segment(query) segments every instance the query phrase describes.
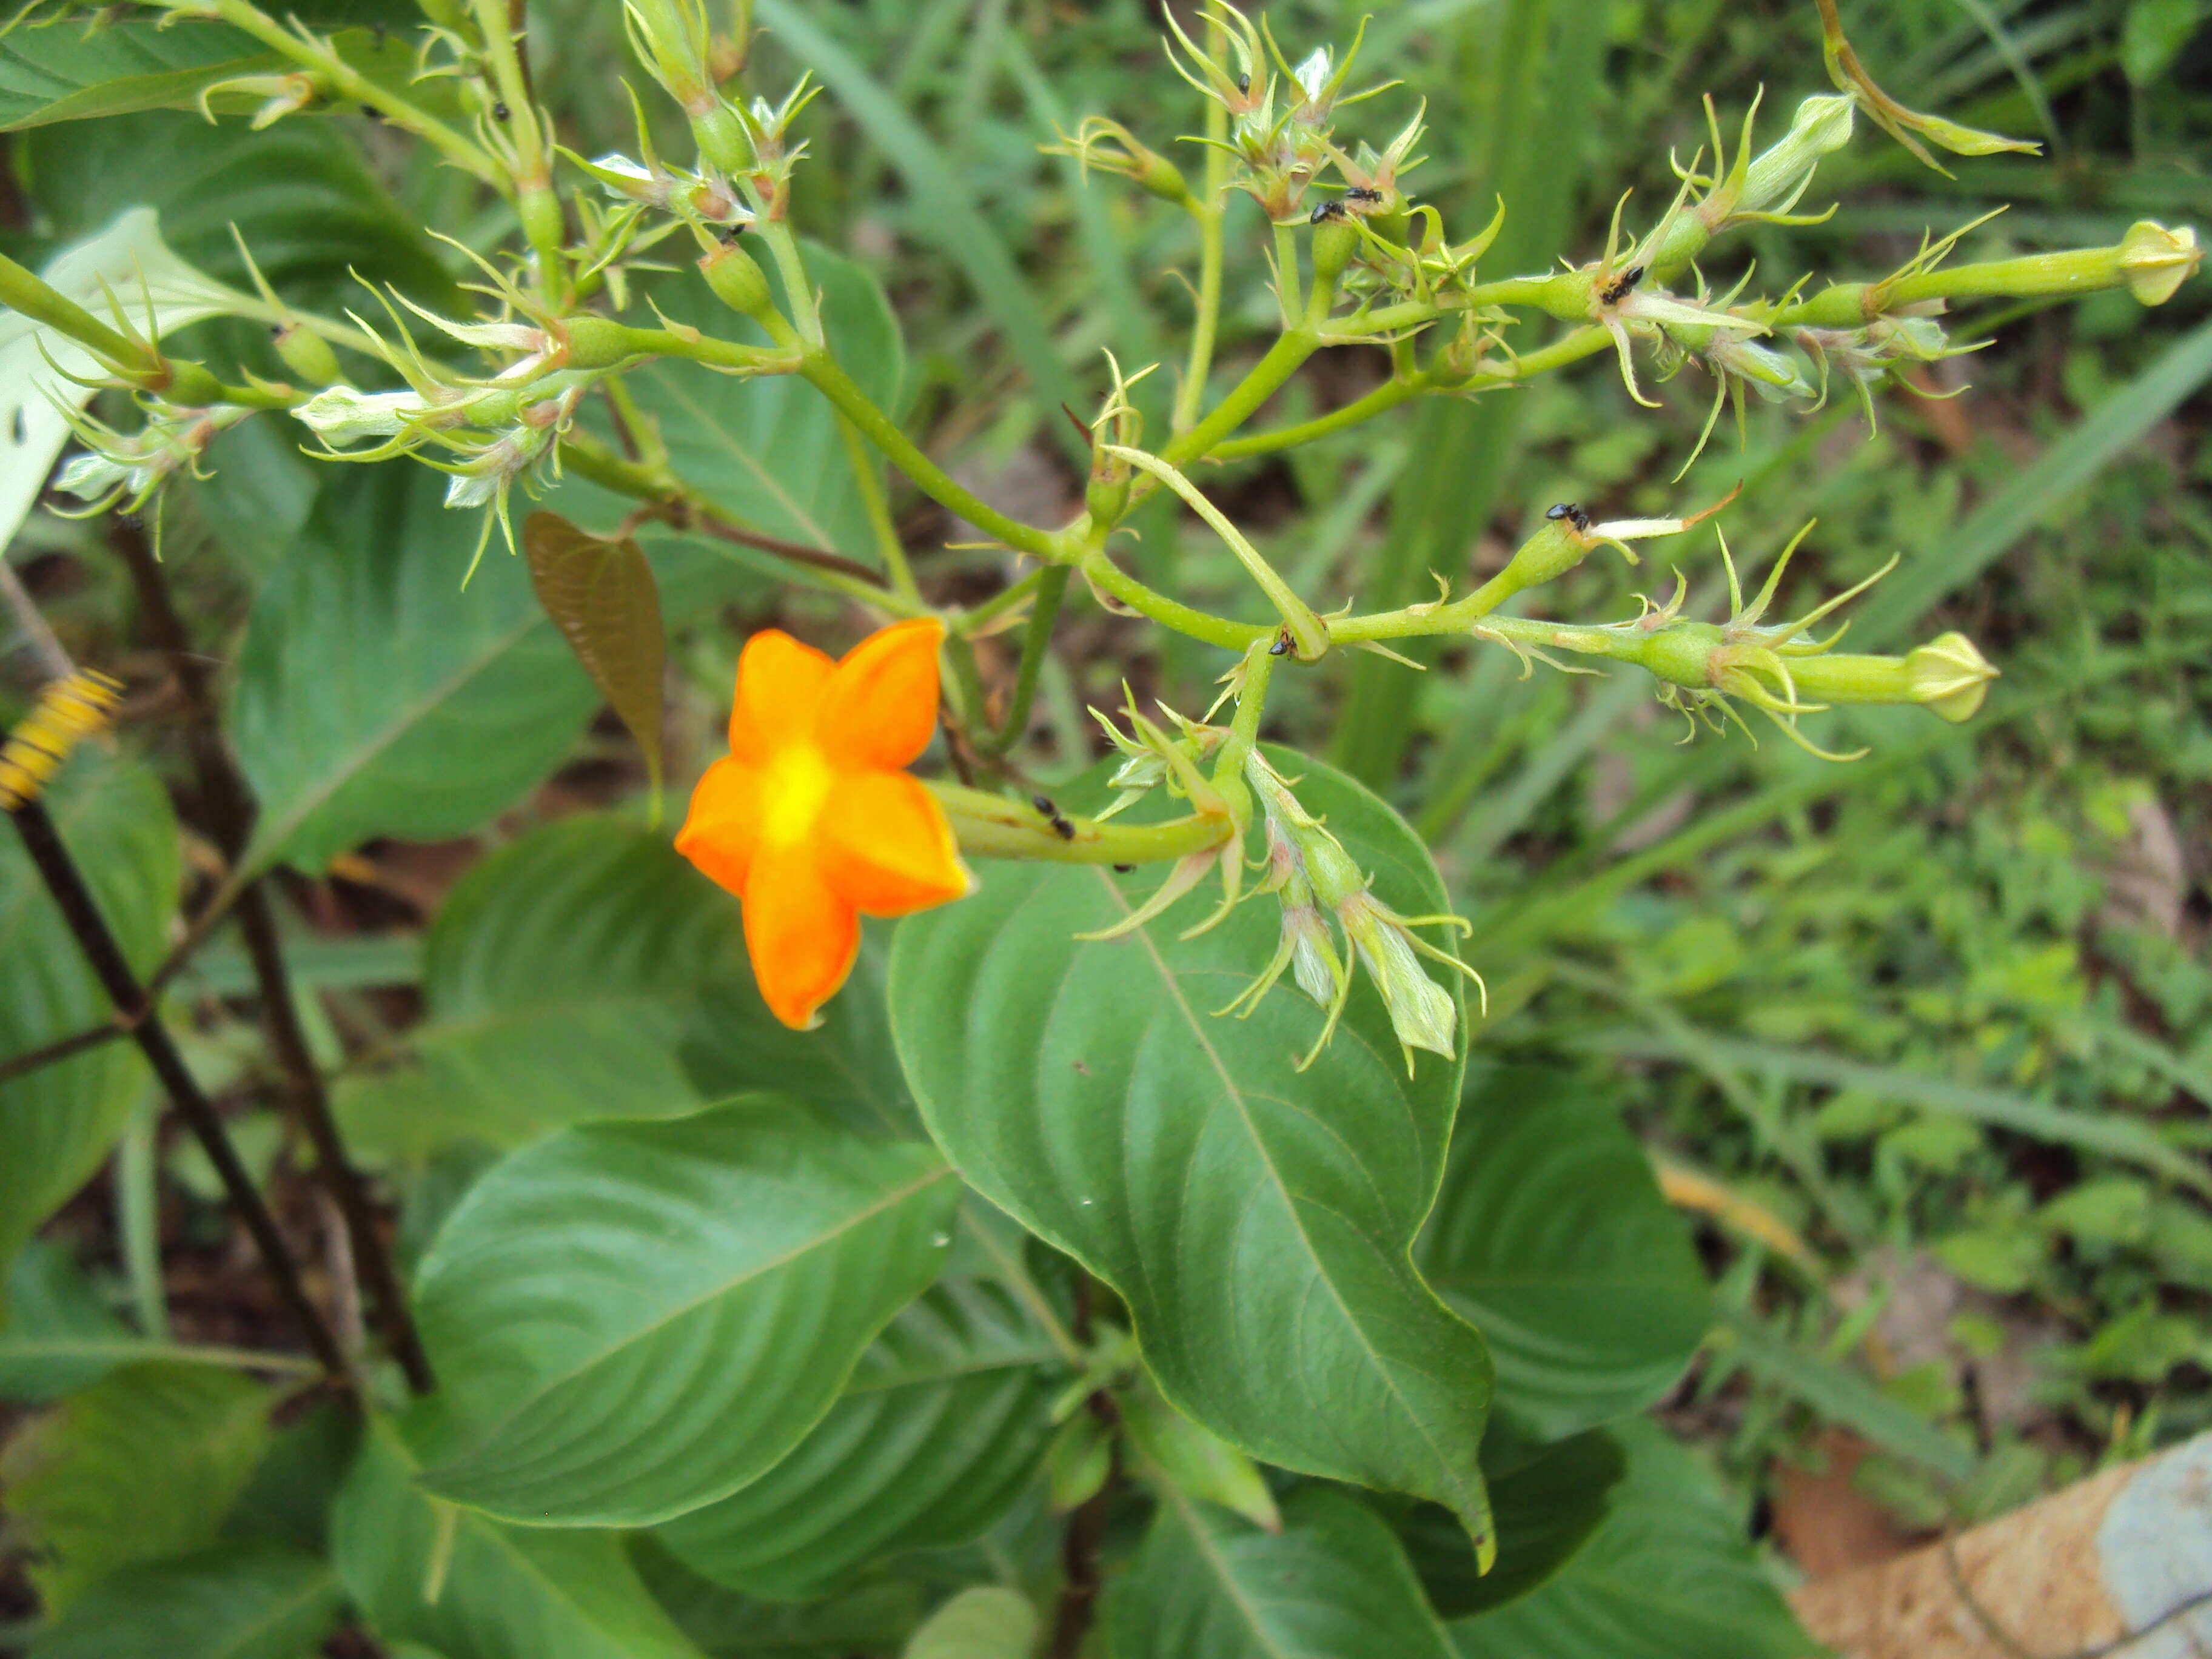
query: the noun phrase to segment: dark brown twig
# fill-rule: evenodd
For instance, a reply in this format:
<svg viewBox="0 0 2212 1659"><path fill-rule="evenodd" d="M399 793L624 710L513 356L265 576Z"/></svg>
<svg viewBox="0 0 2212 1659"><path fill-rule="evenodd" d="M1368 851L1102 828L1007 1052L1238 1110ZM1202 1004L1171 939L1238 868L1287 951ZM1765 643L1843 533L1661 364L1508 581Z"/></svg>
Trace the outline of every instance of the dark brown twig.
<svg viewBox="0 0 2212 1659"><path fill-rule="evenodd" d="M0 1062L0 1084L65 1060L130 1034L137 1017L119 1014L111 1021Z"/></svg>
<svg viewBox="0 0 2212 1659"><path fill-rule="evenodd" d="M415 1393L428 1393L435 1384L362 1179L350 1161L330 1109L327 1091L300 1025L273 911L264 883L253 879L240 886L235 901L236 917L255 975L263 1022L289 1113L314 1148L317 1174L343 1218L353 1259L374 1304L379 1328ZM255 809L245 781L229 751L218 724L205 662L193 653L161 565L137 529L117 520L110 539L132 575L145 628L154 644L168 656L189 723L186 734L202 799L219 847L235 871L249 841Z"/></svg>
<svg viewBox="0 0 2212 1659"><path fill-rule="evenodd" d="M220 1117L185 1065L158 1014L149 1012L138 1020L131 1033L220 1176L231 1202L253 1238L283 1303L331 1381L344 1389L353 1386L346 1361L327 1323L306 1293L296 1260L228 1136ZM27 851L84 955L118 1011L144 1009L147 1001L107 924L41 803L31 800L11 814Z"/></svg>
<svg viewBox="0 0 2212 1659"><path fill-rule="evenodd" d="M882 574L856 562L813 547L745 530L708 513L679 513L670 520L672 523L735 544L745 546L814 568L836 572L875 586L881 586Z"/></svg>

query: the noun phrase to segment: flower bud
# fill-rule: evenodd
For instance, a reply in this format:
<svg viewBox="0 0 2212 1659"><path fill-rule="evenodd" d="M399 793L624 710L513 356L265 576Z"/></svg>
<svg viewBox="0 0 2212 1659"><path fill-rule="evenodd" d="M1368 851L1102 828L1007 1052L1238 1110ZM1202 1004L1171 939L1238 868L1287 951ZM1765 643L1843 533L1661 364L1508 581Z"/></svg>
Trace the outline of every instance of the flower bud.
<svg viewBox="0 0 2212 1659"><path fill-rule="evenodd" d="M1359 232L1349 220L1341 216L1325 218L1315 228L1312 235L1311 253L1316 284L1332 292L1359 246Z"/></svg>
<svg viewBox="0 0 2212 1659"><path fill-rule="evenodd" d="M409 422L428 412L422 397L410 390L366 394L342 383L327 387L294 411L295 416L333 447L367 439L394 436Z"/></svg>
<svg viewBox="0 0 2212 1659"><path fill-rule="evenodd" d="M1781 140L1751 161L1737 212L1757 213L1785 201L1807 183L1821 159L1847 145L1853 130L1853 100L1841 95L1814 95L1802 102L1790 128Z"/></svg>
<svg viewBox="0 0 2212 1659"><path fill-rule="evenodd" d="M592 313L568 318L562 325L567 343L564 362L568 368L579 370L597 370L612 367L633 354L633 331L624 325Z"/></svg>
<svg viewBox="0 0 2212 1659"><path fill-rule="evenodd" d="M289 371L308 385L328 387L337 383L344 377L334 351L328 343L295 322L287 322L276 331L273 343L277 354Z"/></svg>
<svg viewBox="0 0 2212 1659"><path fill-rule="evenodd" d="M1454 1054L1456 1012L1452 998L1424 970L1402 921L1363 890L1336 908L1339 922L1382 994L1397 1038L1407 1050L1419 1048L1448 1056Z"/></svg>
<svg viewBox="0 0 2212 1659"><path fill-rule="evenodd" d="M2203 258L2194 228L2185 227L2172 231L2154 222L2142 221L2130 227L2121 242L2118 264L2126 286L2137 301L2147 307L2159 306L2172 297L2182 283L2195 275Z"/></svg>
<svg viewBox="0 0 2212 1659"><path fill-rule="evenodd" d="M750 254L733 240L721 243L697 261L699 267L715 295L726 305L745 315L757 317L773 309L769 289L765 276Z"/></svg>
<svg viewBox="0 0 2212 1659"><path fill-rule="evenodd" d="M1910 652L1905 658L1906 675L1911 698L1950 723L1963 723L1978 711L1986 695L1987 683L1998 673L1965 635L1954 630Z"/></svg>

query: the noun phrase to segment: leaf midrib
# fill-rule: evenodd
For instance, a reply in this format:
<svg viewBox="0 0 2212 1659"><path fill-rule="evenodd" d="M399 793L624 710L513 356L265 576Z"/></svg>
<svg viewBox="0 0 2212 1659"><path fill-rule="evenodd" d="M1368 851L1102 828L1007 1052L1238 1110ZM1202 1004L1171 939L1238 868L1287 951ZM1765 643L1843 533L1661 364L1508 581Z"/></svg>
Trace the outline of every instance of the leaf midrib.
<svg viewBox="0 0 2212 1659"><path fill-rule="evenodd" d="M891 1190L804 1243L766 1261L665 1311L657 1318L544 1382L474 1437L470 1452L446 1462L449 1468L495 1442L520 1416L554 1393L621 1352L645 1340L691 1313L749 1283L782 1268L824 1247L954 1173L950 1165L940 1163L930 1174Z"/></svg>
<svg viewBox="0 0 2212 1659"><path fill-rule="evenodd" d="M1464 1515L1476 1513L1479 1507L1467 1494L1449 1459L1405 1396L1395 1378L1324 1266L1307 1230L1295 1195L1291 1192L1247 1109L1243 1091L1201 1025L1152 938L1149 926L1134 930L1174 1004L1221 1084L1284 1206L1316 1272L1381 1381L1461 1498L1455 1507ZM1129 908L1118 886L1101 871L1098 878L1126 915Z"/></svg>

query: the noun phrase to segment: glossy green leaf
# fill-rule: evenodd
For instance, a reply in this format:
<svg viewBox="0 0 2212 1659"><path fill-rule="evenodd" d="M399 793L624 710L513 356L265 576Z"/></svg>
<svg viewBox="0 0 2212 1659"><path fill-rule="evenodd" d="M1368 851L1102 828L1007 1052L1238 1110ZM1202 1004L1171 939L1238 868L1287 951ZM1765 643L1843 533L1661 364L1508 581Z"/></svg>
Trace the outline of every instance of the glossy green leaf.
<svg viewBox="0 0 2212 1659"><path fill-rule="evenodd" d="M833 1407L866 1346L939 1273L959 1189L948 1168L922 1145L856 1140L784 1098L757 1096L683 1120L571 1129L514 1156L479 1181L451 1215L417 1273L416 1303L449 1419L426 1445L431 1491L527 1524L646 1526L716 1501L773 1468Z"/></svg>
<svg viewBox="0 0 2212 1659"><path fill-rule="evenodd" d="M134 1046L117 1041L0 1084L0 1269L6 1268L33 1230L98 1169L149 1084L147 1069ZM58 830L135 971L147 973L161 955L179 885L179 845L173 814L156 778L135 763L110 761L96 744L82 744L49 790L46 800ZM111 1017L114 1010L9 826L0 836L0 1055L19 1055L88 1029Z"/></svg>
<svg viewBox="0 0 2212 1659"><path fill-rule="evenodd" d="M472 867L448 895L427 935L422 981L428 1017L407 1038L403 1055L379 1070L347 1079L337 1099L342 1124L368 1147L421 1157L458 1140L515 1147L573 1123L603 1118L676 1116L695 1110L705 1101L679 1062L678 1039L695 1020L695 999L702 984L745 973L737 908L672 851L665 838L610 815L580 815L530 832Z"/></svg>
<svg viewBox="0 0 2212 1659"><path fill-rule="evenodd" d="M30 1644L28 1659L311 1659L338 1623L341 1611L337 1579L328 1564L299 1549L266 1541L223 1546L171 1561L125 1569L104 1579Z"/></svg>
<svg viewBox="0 0 2212 1659"><path fill-rule="evenodd" d="M580 530L553 513L532 513L525 524L520 544L538 599L594 683L641 749L653 791L659 791L663 769L663 678L665 659L665 634L652 568L634 539L606 540Z"/></svg>
<svg viewBox="0 0 2212 1659"><path fill-rule="evenodd" d="M1541 1587L1569 1563L1604 1520L1626 1465L1619 1443L1604 1431L1592 1430L1547 1446L1519 1449L1506 1461L1491 1457L1485 1461L1498 1536L1498 1562L1489 1573L1482 1574L1464 1533L1441 1506L1420 1505L1397 1521L1396 1528L1435 1608L1445 1619L1459 1618L1504 1605Z"/></svg>
<svg viewBox="0 0 2212 1659"><path fill-rule="evenodd" d="M1147 1474L1174 1486L1185 1498L1218 1504L1272 1532L1279 1529L1282 1518L1261 1469L1242 1452L1183 1415L1153 1389L1140 1382L1116 1394L1121 1419L1132 1448L1142 1460Z"/></svg>
<svg viewBox="0 0 2212 1659"><path fill-rule="evenodd" d="M673 470L726 515L758 532L873 564L878 560L833 408L810 386L792 375L741 379L715 374L694 363L665 358L651 361L626 377L640 406L656 421ZM895 419L903 407L906 358L898 325L878 283L861 265L811 244L805 250L810 274L819 292L824 331L854 382ZM767 343L754 325L715 301L702 280L688 272L681 281L659 283L650 295L670 319L726 338Z"/></svg>
<svg viewBox="0 0 2212 1659"><path fill-rule="evenodd" d="M285 61L239 30L204 18L125 18L94 24L80 14L58 21L18 25L0 36L0 131L154 109L191 109L204 88L234 76L282 70Z"/></svg>
<svg viewBox="0 0 2212 1659"><path fill-rule="evenodd" d="M902 1659L1030 1659L1040 1622L1035 1605L1017 1591L994 1586L978 1586L960 1592L929 1618L903 1650Z"/></svg>
<svg viewBox="0 0 2212 1659"><path fill-rule="evenodd" d="M1460 1113L1444 1186L1416 1255L1437 1291L1484 1331L1498 1369L1498 1401L1543 1438L1559 1438L1652 1403L1674 1384L1711 1324L1709 1290L1686 1226L1661 1196L1646 1156L1603 1093L1573 1073L1536 1067L1479 1068Z"/></svg>
<svg viewBox="0 0 2212 1659"><path fill-rule="evenodd" d="M429 469L403 462L335 468L299 544L258 592L241 648L231 716L232 740L263 809L246 862L259 868L281 860L310 871L373 836L434 841L476 829L542 780L567 756L598 696L533 596L522 562L491 549L464 590L481 515L442 507L443 479Z"/></svg>
<svg viewBox="0 0 2212 1659"><path fill-rule="evenodd" d="M1344 1492L1306 1486L1284 1503L1284 1530L1272 1534L1222 1510L1175 1496L1162 1504L1138 1553L1109 1592L1104 1613L1108 1650L1115 1659L1449 1659L1451 1647L1395 1535L1370 1509Z"/></svg>
<svg viewBox="0 0 2212 1659"><path fill-rule="evenodd" d="M1508 1607L1451 1625L1452 1636L1463 1659L1802 1659L1818 1646L1802 1632L1746 1536L1742 1514L1709 1469L1650 1421L1632 1419L1612 1430L1627 1455L1627 1474L1614 1493L1613 1511L1583 1550L1551 1583Z"/></svg>
<svg viewBox="0 0 2212 1659"><path fill-rule="evenodd" d="M33 1422L8 1443L0 1472L12 1512L27 1528L40 1550L31 1576L51 1612L64 1613L103 1577L122 1567L180 1554L209 1544L269 1443L270 1389L233 1372L186 1364L150 1362L118 1369Z"/></svg>
<svg viewBox="0 0 2212 1659"><path fill-rule="evenodd" d="M700 1651L656 1603L630 1566L618 1536L602 1531L512 1528L430 1498L416 1485L419 1467L396 1427L382 1420L373 1425L332 1515L332 1559L350 1599L377 1636L388 1644L418 1642L449 1659L700 1659Z"/></svg>
<svg viewBox="0 0 2212 1659"><path fill-rule="evenodd" d="M820 1595L865 1561L902 1550L964 1544L992 1524L1036 1474L1051 1430L1047 1417L1060 1383L1053 1347L1009 1293L994 1284L954 1279L941 1284L900 1314L862 1357L842 1397L799 1445L767 1473L723 1500L683 1516L658 1529L660 1540L696 1572L741 1591L785 1601Z"/></svg>
<svg viewBox="0 0 2212 1659"><path fill-rule="evenodd" d="M7 1275L4 1301L9 1320L0 1334L0 1400L40 1404L81 1389L113 1368L118 1360L90 1355L74 1356L60 1349L70 1343L106 1346L131 1340L127 1331L64 1249L51 1241L33 1238L23 1248ZM51 1357L37 1352L41 1343L56 1346Z"/></svg>
<svg viewBox="0 0 2212 1659"><path fill-rule="evenodd" d="M988 869L979 894L901 924L889 994L898 1050L932 1132L972 1185L1115 1288L1130 1309L1149 1368L1170 1401L1204 1425L1268 1462L1444 1501L1477 1533L1486 1527L1478 1456L1492 1371L1481 1337L1437 1299L1413 1268L1408 1248L1436 1194L1462 1068L1425 1054L1410 1080L1380 1000L1362 976L1334 1042L1304 1073L1293 1067L1319 1032L1321 1012L1287 987L1271 992L1249 1021L1212 1018L1273 951L1279 925L1269 904L1251 902L1194 940L1176 936L1206 914L1190 899L1133 937L1107 944L1073 938L1125 916L1158 875L1006 866ZM1414 915L1447 908L1427 852L1392 811L1349 780L1301 757L1281 763L1392 906Z"/></svg>

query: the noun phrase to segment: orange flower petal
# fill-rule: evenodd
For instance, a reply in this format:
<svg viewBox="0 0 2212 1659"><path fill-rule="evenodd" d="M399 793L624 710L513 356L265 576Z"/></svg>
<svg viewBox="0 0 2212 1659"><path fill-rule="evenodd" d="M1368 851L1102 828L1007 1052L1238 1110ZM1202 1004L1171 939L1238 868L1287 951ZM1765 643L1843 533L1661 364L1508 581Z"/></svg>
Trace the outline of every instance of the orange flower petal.
<svg viewBox="0 0 2212 1659"><path fill-rule="evenodd" d="M761 847L752 861L742 901L746 945L763 1000L778 1019L795 1030L813 1025L817 1010L842 985L853 965L859 943L859 915L854 906L830 889L811 846Z"/></svg>
<svg viewBox="0 0 2212 1659"><path fill-rule="evenodd" d="M817 704L837 665L828 655L778 629L769 628L751 635L741 653L729 730L732 754L739 759L757 763L787 741L807 735L814 729Z"/></svg>
<svg viewBox="0 0 2212 1659"><path fill-rule="evenodd" d="M943 625L933 617L893 623L862 641L840 660L822 694L815 727L823 748L843 767L892 770L910 764L926 748L935 728L939 701L938 648L944 636Z"/></svg>
<svg viewBox="0 0 2212 1659"><path fill-rule="evenodd" d="M675 848L715 883L734 895L742 896L759 841L763 812L760 775L757 769L732 757L714 762L695 787L685 821L675 839Z"/></svg>
<svg viewBox="0 0 2212 1659"><path fill-rule="evenodd" d="M833 788L820 820L819 854L823 875L833 890L866 915L900 916L962 896L970 890L970 878L958 859L955 838L942 805L923 784L904 771L877 771L847 775Z"/></svg>

